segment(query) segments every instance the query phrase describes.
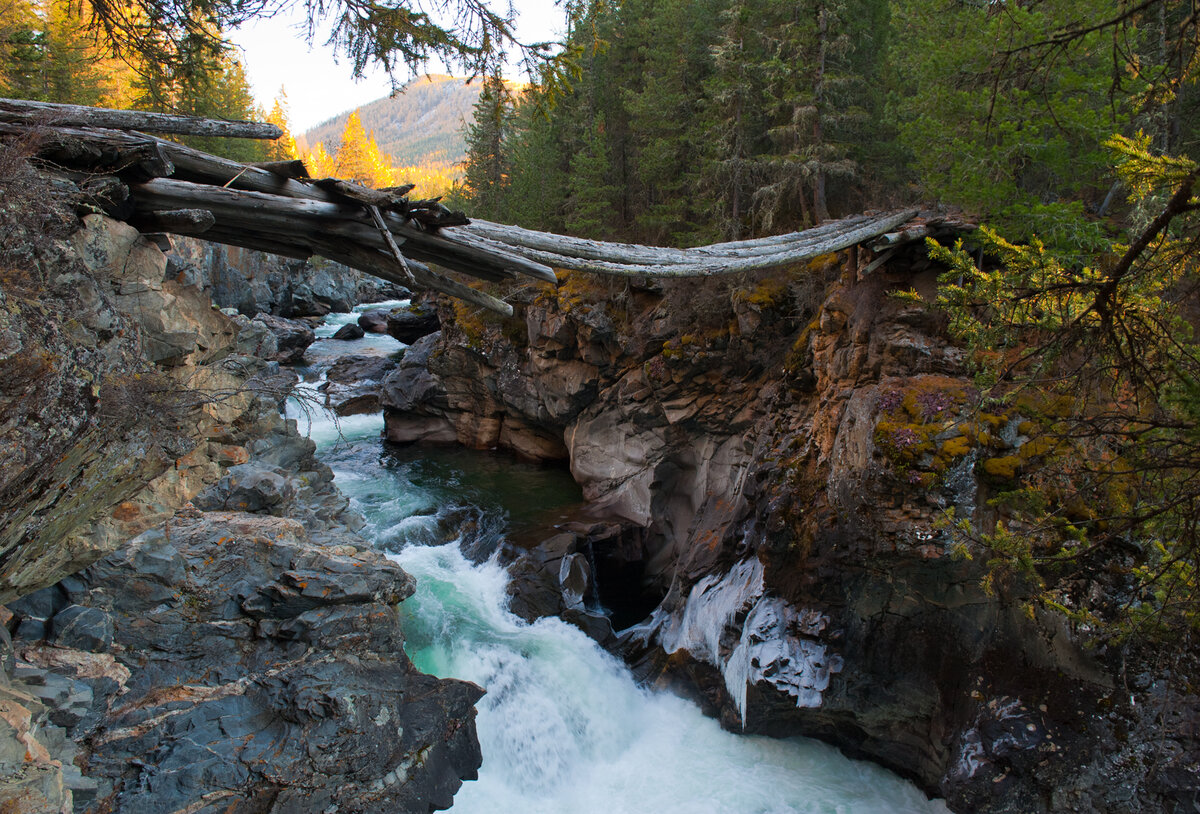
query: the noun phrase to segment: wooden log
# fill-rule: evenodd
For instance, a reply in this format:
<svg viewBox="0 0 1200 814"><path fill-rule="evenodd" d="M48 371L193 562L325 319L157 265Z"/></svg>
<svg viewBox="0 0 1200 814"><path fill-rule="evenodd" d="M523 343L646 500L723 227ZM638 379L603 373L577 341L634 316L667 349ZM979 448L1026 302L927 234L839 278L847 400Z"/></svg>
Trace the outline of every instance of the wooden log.
<svg viewBox="0 0 1200 814"><path fill-rule="evenodd" d="M117 173L135 180L169 176L177 169L162 146L167 143L149 136L131 134L118 131L69 128L47 128L36 133L33 146L37 155L62 167L87 172ZM0 135L29 135L30 126L0 121Z"/></svg>
<svg viewBox="0 0 1200 814"><path fill-rule="evenodd" d="M822 227L815 240L810 237L772 248L769 252L761 250L742 257L730 256L705 257L699 254L688 255L686 260L673 259L678 255L665 255L662 263L624 263L586 259L513 246L511 250L544 264L567 269L613 276L688 277L734 274L789 265L845 249L891 230L912 218L913 212L907 211L863 219L855 218L835 228ZM475 240L483 251L489 241L477 235Z"/></svg>
<svg viewBox="0 0 1200 814"><path fill-rule="evenodd" d="M362 244L382 253L390 250L376 229L365 221L368 215L361 205L297 199L263 193L230 189L167 179L155 179L130 188L139 213L200 207L212 212L223 229L244 228L253 231L275 234L278 242L290 241L313 249L313 237L319 235ZM475 249L458 245L410 227L396 236L413 238L404 243L407 256L418 260L440 264L469 275L495 282L512 279L513 271L498 265L495 258ZM394 214L385 217L390 231L398 233ZM518 266L529 263L522 258L512 258L512 265Z"/></svg>
<svg viewBox="0 0 1200 814"><path fill-rule="evenodd" d="M307 169L302 160L290 160L286 161L264 162L255 162L250 166L270 172L273 174L287 178L310 178Z"/></svg>
<svg viewBox="0 0 1200 814"><path fill-rule="evenodd" d="M264 233L238 228L225 229L218 224L208 230L203 236L204 240L296 259L308 260L316 253L309 248L290 243L280 243L274 233Z"/></svg>
<svg viewBox="0 0 1200 814"><path fill-rule="evenodd" d="M314 239L319 254L330 259L403 286L408 284L397 270L390 257L362 246L330 241L318 237ZM513 315L512 306L492 296L436 273L423 264L409 259L409 266L419 285L457 298L507 317Z"/></svg>
<svg viewBox="0 0 1200 814"><path fill-rule="evenodd" d="M191 235L204 233L215 224L216 220L212 212L204 209L179 209L148 212L137 215L130 223L141 231L163 232L182 235Z"/></svg>
<svg viewBox="0 0 1200 814"><path fill-rule="evenodd" d="M878 216L859 216L829 223L814 229L768 239L715 245L683 250L594 241L544 233L475 220L469 226L448 230L443 233L460 241L473 243L483 250L497 251L508 245L511 251L550 266L575 270L631 276L646 274L653 276L701 276L705 274L735 273L785 265L848 247L844 239L861 240L911 219L917 210Z"/></svg>
<svg viewBox="0 0 1200 814"><path fill-rule="evenodd" d="M96 127L120 130L142 130L180 135L232 137L259 139L278 139L283 131L276 125L243 121L230 121L139 111L107 109L65 104L9 99L0 99L0 121L35 126L39 125Z"/></svg>

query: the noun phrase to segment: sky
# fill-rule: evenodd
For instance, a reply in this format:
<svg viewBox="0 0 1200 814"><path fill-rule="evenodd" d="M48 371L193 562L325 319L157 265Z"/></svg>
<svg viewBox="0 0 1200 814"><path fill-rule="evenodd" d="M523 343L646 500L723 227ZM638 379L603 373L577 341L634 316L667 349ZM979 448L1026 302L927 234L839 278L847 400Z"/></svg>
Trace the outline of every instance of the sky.
<svg viewBox="0 0 1200 814"><path fill-rule="evenodd" d="M357 82L351 79L351 62L345 58L335 62L331 49L323 43L327 35L318 34L311 47L305 42L302 12L282 14L270 19L253 21L228 34L230 39L242 49L244 62L254 95L264 111L269 111L282 85L286 91L292 132L300 133L336 115L387 95L391 92L391 83L386 75L376 70ZM542 41L562 38L562 13L553 0L511 0L518 14L517 35L525 41ZM430 62L429 71L447 73L444 67Z"/></svg>

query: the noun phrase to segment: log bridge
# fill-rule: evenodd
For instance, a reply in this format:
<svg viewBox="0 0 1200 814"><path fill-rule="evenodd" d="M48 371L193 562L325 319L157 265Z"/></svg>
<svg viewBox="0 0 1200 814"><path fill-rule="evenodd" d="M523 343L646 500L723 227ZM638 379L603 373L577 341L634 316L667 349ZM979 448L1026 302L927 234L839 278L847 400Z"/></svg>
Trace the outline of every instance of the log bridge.
<svg viewBox="0 0 1200 814"><path fill-rule="evenodd" d="M310 179L301 161L245 164L219 157L146 133L273 139L283 134L275 125L0 99L0 137L21 138L44 168L78 187L87 205L149 233L180 234L299 259L321 256L413 290L434 290L509 317L514 312L508 303L446 275L444 269L492 283L524 277L557 286L556 269L639 278L695 277L732 274L781 267L867 243L879 255L866 268L875 269L901 244L963 230L962 221L924 216L917 210L857 215L785 235L681 249L592 241L468 218L443 206L438 199L411 198L412 185L376 190L341 179Z"/></svg>

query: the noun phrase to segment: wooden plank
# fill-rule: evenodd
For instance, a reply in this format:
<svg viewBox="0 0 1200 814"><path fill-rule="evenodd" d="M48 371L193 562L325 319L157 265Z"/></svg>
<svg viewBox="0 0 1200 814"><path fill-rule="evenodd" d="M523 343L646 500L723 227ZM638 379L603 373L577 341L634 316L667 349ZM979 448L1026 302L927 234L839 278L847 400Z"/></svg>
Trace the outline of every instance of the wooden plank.
<svg viewBox="0 0 1200 814"><path fill-rule="evenodd" d="M98 108L75 105L2 98L0 102L0 121L37 126L69 126L96 127L120 130L142 130L179 135L231 137L261 139L276 139L282 136L282 130L273 124L239 121L231 121L139 111Z"/></svg>

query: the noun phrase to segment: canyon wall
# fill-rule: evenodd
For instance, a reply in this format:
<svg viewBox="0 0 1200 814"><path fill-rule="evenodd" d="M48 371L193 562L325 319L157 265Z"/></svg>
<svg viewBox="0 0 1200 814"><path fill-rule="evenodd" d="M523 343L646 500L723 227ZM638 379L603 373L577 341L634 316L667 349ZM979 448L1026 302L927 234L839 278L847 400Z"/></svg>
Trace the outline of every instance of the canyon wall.
<svg viewBox="0 0 1200 814"><path fill-rule="evenodd" d="M590 285L574 278L556 293L519 292L516 319L498 321L459 306L442 309L442 331L414 344L382 386L388 437L397 442L430 441L509 449L526 458L567 462L589 501L591 516L566 526L516 566L515 601L523 615L571 614L593 590L612 608L617 640L588 614L571 620L619 650L643 679L691 696L731 729L782 736L812 735L900 772L959 811L1177 811L1197 803L1197 697L1137 647L1094 648L1085 633L1035 604L1021 583L987 591L986 554L970 558L946 527L964 519L982 524L996 516L989 500L1045 452L1029 414L980 402L969 376L964 352L950 341L937 310L889 295L904 288L932 295L936 273L918 245L866 275L856 255L824 258L789 275L736 281ZM530 602L549 583L561 599Z"/></svg>
<svg viewBox="0 0 1200 814"><path fill-rule="evenodd" d="M74 233L55 240L38 230L5 234L0 295L0 440L7 454L0 484L0 613L0 809L6 812L376 810L425 812L448 807L462 779L474 777L481 760L474 724L478 686L420 674L404 654L398 604L413 592L413 580L354 533L363 522L332 484L332 472L314 458L315 446L278 412L296 377L271 360L304 327L222 311L152 243L124 224L90 214Z"/></svg>

